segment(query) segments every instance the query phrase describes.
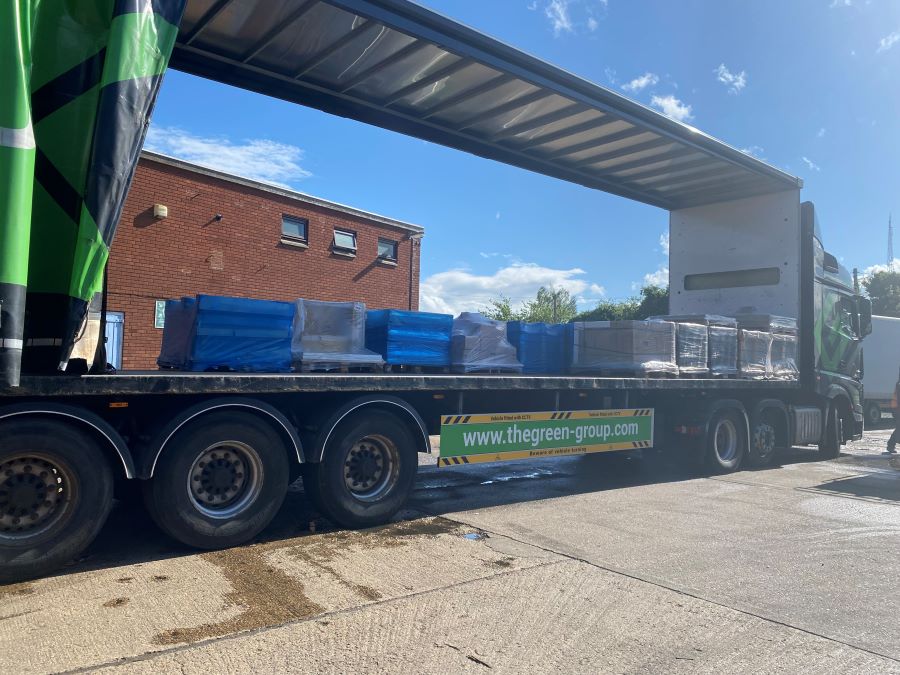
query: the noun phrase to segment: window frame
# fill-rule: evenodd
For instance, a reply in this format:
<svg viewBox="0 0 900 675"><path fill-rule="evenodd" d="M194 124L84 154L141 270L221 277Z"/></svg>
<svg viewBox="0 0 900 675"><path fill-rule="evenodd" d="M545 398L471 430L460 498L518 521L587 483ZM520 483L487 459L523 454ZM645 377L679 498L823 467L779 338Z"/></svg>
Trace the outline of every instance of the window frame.
<svg viewBox="0 0 900 675"><path fill-rule="evenodd" d="M332 245L332 252L342 255L355 257L358 252L358 233L352 230L335 227L333 228ZM353 247L352 248L340 245L337 241L337 237L338 233L352 237L353 243Z"/></svg>
<svg viewBox="0 0 900 675"><path fill-rule="evenodd" d="M281 217L281 241L288 244L309 246L309 219L302 217L283 213ZM286 233L284 228L286 221L298 223L302 223L304 227L305 236L301 237Z"/></svg>
<svg viewBox="0 0 900 675"><path fill-rule="evenodd" d="M376 253L377 251L377 260L397 264L399 257L399 241L382 237L378 237ZM383 242L384 243L390 244L393 250L393 257L385 256L380 253L380 248Z"/></svg>

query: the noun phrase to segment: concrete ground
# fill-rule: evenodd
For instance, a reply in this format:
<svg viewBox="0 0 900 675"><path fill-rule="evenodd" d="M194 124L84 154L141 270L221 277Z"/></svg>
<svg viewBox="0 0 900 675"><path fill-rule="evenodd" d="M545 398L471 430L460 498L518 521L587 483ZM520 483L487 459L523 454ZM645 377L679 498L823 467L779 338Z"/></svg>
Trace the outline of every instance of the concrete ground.
<svg viewBox="0 0 900 675"><path fill-rule="evenodd" d="M874 431L834 461L819 462L811 450L792 450L773 468L702 479L671 465L643 471L634 459L599 456L438 469L423 465L410 508L392 525L361 533L336 530L310 510L300 489L292 493L276 521L256 544L225 551L200 553L183 549L160 534L138 507L118 506L100 537L83 558L55 577L0 588L0 671L12 673L124 669L130 672L524 672L900 672L900 461L881 454L889 431Z"/></svg>

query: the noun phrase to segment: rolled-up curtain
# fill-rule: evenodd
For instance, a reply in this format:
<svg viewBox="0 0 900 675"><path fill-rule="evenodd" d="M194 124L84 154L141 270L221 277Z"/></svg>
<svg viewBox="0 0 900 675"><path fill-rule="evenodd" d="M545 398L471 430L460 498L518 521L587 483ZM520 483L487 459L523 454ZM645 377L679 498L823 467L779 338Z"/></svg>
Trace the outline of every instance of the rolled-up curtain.
<svg viewBox="0 0 900 675"><path fill-rule="evenodd" d="M0 336L6 338L6 324L19 333L22 372L49 373L64 369L93 295L100 291L110 245L139 156L155 100L171 53L186 0L21 0L3 5L0 31L14 30L18 52L5 45L1 66L16 86L16 104L0 102L0 127L33 129L33 143L15 162L18 173L8 174L17 185L0 185L0 246L0 299L4 304ZM0 384L15 385L18 379L18 357L8 349L0 354ZM16 59L5 59L8 50Z"/></svg>

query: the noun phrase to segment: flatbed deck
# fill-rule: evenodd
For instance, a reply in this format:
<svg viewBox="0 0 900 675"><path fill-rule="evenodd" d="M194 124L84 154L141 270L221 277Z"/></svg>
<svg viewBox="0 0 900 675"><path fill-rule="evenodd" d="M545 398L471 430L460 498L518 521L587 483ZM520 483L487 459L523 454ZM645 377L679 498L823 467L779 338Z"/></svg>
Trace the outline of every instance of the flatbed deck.
<svg viewBox="0 0 900 675"><path fill-rule="evenodd" d="M621 377L565 376L426 374L340 374L306 373L272 374L252 373L199 373L156 371L144 371L105 375L65 376L23 376L18 388L0 388L0 397L115 396L166 394L201 395L220 394L259 394L335 392L484 391L560 390L706 390L795 389L800 387L799 381L776 380Z"/></svg>

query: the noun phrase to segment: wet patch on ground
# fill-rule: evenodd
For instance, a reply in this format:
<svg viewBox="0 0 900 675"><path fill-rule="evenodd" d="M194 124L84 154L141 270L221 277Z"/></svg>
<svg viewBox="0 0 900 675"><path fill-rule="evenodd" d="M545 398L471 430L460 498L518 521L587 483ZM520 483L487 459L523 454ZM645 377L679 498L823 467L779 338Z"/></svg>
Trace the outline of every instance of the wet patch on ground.
<svg viewBox="0 0 900 675"><path fill-rule="evenodd" d="M21 583L10 584L5 586L0 586L0 600L12 597L15 597L33 594L35 591L33 582L25 582Z"/></svg>
<svg viewBox="0 0 900 675"><path fill-rule="evenodd" d="M129 603L130 599L126 597L117 597L104 602L102 606L108 608L116 608L124 606Z"/></svg>
<svg viewBox="0 0 900 675"><path fill-rule="evenodd" d="M236 616L222 621L194 627L170 629L156 635L153 641L154 645L168 645L194 642L310 617L322 612L323 608L307 598L302 584L266 562L265 555L270 546L257 545L200 554L202 559L216 566L226 578L233 589L225 595L226 607L238 607L242 610Z"/></svg>

